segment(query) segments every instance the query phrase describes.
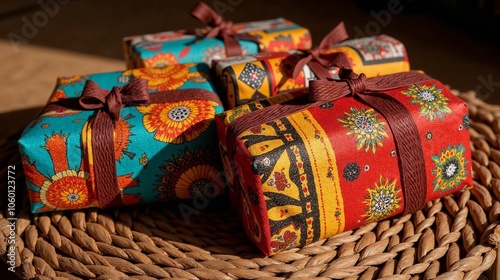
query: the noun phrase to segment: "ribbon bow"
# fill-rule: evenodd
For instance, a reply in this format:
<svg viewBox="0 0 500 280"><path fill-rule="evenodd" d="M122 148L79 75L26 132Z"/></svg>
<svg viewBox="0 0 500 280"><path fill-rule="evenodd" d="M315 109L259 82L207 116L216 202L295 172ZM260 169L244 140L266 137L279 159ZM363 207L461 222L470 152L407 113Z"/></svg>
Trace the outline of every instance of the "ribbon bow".
<svg viewBox="0 0 500 280"><path fill-rule="evenodd" d="M303 68L306 64L310 67L313 73L321 80L328 78L333 78L327 69L334 66L341 68L352 68L346 56L342 56L341 53L326 53L337 44L347 39L348 35L343 22L341 22L324 37L319 46L316 46L308 50L300 50L303 52L307 54L307 55L299 60L295 65L292 76L295 78L299 75Z"/></svg>
<svg viewBox="0 0 500 280"><path fill-rule="evenodd" d="M230 21L224 21L222 17L208 5L203 2L198 2L190 13L194 17L210 27L212 28L207 34L197 34L195 35L211 38L217 37L223 40L225 46L226 56L241 56L243 53L240 43L235 39L238 38L255 42L260 45L260 41L254 36L247 34L240 34L235 32L232 27L234 22Z"/></svg>
<svg viewBox="0 0 500 280"><path fill-rule="evenodd" d="M283 103L275 104L265 108L249 113L238 118L228 125L226 139L227 147L235 147L235 139L243 132L253 127L273 121L294 113L345 97L355 98L375 109L385 117L394 137L397 150L403 188L405 209L403 214L414 213L425 206L427 181L425 170L425 163L417 125L408 109L396 99L384 92L392 89L433 80L429 76L416 72L406 72L367 79L364 74L356 75L351 70L342 69L341 77L346 75L347 79L335 80L315 80L310 82L309 93ZM228 155L233 159L233 148L228 149Z"/></svg>
<svg viewBox="0 0 500 280"><path fill-rule="evenodd" d="M100 207L104 208L121 204L121 196L118 186L114 152L113 129L120 117L120 111L123 106L127 104L147 104L149 101L148 86L148 81L144 79L137 79L122 87L113 87L109 93L101 89L97 83L89 80L86 83L79 101L80 106L85 109L94 110L98 110L92 129L92 146L90 150L93 155L93 161L95 177L96 194Z"/></svg>
<svg viewBox="0 0 500 280"><path fill-rule="evenodd" d="M126 104L137 104L135 105L146 104L149 102L148 86L148 81L144 79L136 79L122 87L113 87L109 93L101 89L98 84L91 80L88 80L85 85L81 96L79 102L82 108L92 110L102 109L107 112L114 123L119 120L121 108Z"/></svg>

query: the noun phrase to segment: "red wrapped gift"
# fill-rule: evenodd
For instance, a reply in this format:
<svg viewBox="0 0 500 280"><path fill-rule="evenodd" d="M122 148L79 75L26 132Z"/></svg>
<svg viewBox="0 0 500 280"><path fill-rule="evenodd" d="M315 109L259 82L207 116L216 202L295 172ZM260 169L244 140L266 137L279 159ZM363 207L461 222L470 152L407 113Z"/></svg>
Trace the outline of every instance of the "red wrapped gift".
<svg viewBox="0 0 500 280"><path fill-rule="evenodd" d="M471 159L468 109L466 104L455 96L440 82L422 73L407 72L366 79L364 74L357 76L347 69L340 72L345 79L311 81L310 89L279 95L266 100L253 102L225 112L216 118L224 167L230 186L231 199L241 218L248 236L265 254L270 255L290 248L307 244L368 223L401 214L413 213L424 207L427 201L442 197L472 185Z"/></svg>

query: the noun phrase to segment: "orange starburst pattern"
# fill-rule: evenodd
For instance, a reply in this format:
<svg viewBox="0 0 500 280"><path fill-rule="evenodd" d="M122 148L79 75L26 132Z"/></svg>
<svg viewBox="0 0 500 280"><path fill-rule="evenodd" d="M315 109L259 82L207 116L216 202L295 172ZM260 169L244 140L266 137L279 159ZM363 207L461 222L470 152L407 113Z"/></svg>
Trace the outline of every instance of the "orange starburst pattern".
<svg viewBox="0 0 500 280"><path fill-rule="evenodd" d="M167 66L170 65L178 64L178 62L174 55L170 52L166 53L159 53L151 57L144 60L144 66L148 68L162 68Z"/></svg>
<svg viewBox="0 0 500 280"><path fill-rule="evenodd" d="M219 106L216 102L205 100L187 100L178 102L153 104L146 106L138 106L136 109L144 115L143 120L144 127L150 132L154 133L154 139L163 142L178 144L191 141L195 139L209 127L215 115L215 110L214 106Z"/></svg>
<svg viewBox="0 0 500 280"><path fill-rule="evenodd" d="M45 181L42 186L40 192L40 199L43 204L55 209L75 209L84 207L90 204L92 197L88 187L89 177L89 173L85 171L65 170L53 175L50 179Z"/></svg>
<svg viewBox="0 0 500 280"><path fill-rule="evenodd" d="M92 185L88 170L83 169L83 163L79 168L71 169L69 167L67 156L67 140L69 136L61 133L53 133L45 139L45 146L42 147L49 153L53 166L53 176L47 177L38 170L33 162L29 162L28 158L23 158L23 164L26 176L29 182L33 185L30 189L30 199L36 203L44 205L35 211L40 212L55 210L76 209L93 206L93 194Z"/></svg>
<svg viewBox="0 0 500 280"><path fill-rule="evenodd" d="M161 91L172 90L177 89L186 83L189 75L189 65L181 64L174 65L169 65L162 68L143 68L126 71L123 76L132 75L137 78L143 78L148 80L148 86L150 90L157 90Z"/></svg>
<svg viewBox="0 0 500 280"><path fill-rule="evenodd" d="M363 216L367 222L371 222L380 220L389 216L393 213L400 208L401 198L401 190L397 183L397 179L387 179L380 176L380 180L373 185L369 187L367 191L369 193L365 196L365 200L363 202L366 206L366 212Z"/></svg>
<svg viewBox="0 0 500 280"><path fill-rule="evenodd" d="M132 118L132 114L127 116L119 119L116 123L114 131L114 142L115 156L115 160L120 161L123 157L123 155L127 155L130 158L134 158L135 154L128 151L128 146L130 142L129 137L132 135L130 130L132 126L125 120Z"/></svg>

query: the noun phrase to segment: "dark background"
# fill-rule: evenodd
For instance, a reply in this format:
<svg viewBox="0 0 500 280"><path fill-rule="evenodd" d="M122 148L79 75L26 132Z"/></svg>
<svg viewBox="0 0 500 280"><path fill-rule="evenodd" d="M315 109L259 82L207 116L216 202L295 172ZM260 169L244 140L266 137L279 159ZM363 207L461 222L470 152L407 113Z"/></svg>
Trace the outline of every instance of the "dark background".
<svg viewBox="0 0 500 280"><path fill-rule="evenodd" d="M496 0L441 0L437 1L423 0L373 0L367 1L312 0L302 1L280 0L276 1L250 0L207 0L206 3L213 7L218 6L225 19L237 22L268 19L282 16L298 23L310 29L316 45L324 35L340 21L344 21L351 38L360 36L360 29L366 36L384 33L401 40L406 46L412 69L423 70L430 75L462 91L479 89L481 96L491 102L500 103L497 96L500 91L500 55L498 42L500 38L500 1ZM58 10L27 44L40 45L98 55L103 57L122 58L121 38L128 35L139 34L198 27L202 24L189 16L188 12L197 1L172 1L160 0L136 1L58 0L67 4L58 4ZM36 12L42 10L37 0L11 1L2 0L0 7L0 34L6 39L10 32L22 35L23 16L32 21ZM489 80L493 81L492 86L477 87Z"/></svg>
<svg viewBox="0 0 500 280"><path fill-rule="evenodd" d="M321 0L293 1L289 0L206 0L207 5L218 7L225 19L237 22L271 19L282 16L310 29L316 44L340 21L344 21L351 38L365 35L388 34L403 42L406 47L412 69L423 71L460 91L477 90L479 97L491 103L500 104L500 0L452 0L424 1L395 0L385 1L373 0L359 1ZM57 10L29 41L28 45L48 47L119 59L123 58L121 40L124 36L198 27L202 25L187 13L197 1L181 1L159 0L137 1L59 0L65 4L50 0L46 3L57 3ZM0 39L9 40L14 34L23 35L24 18L32 23L36 14L43 10L38 0L28 0L16 1L0 0ZM0 114L0 119L17 121L14 114ZM2 279L14 275L1 267ZM37 111L22 111L23 116Z"/></svg>

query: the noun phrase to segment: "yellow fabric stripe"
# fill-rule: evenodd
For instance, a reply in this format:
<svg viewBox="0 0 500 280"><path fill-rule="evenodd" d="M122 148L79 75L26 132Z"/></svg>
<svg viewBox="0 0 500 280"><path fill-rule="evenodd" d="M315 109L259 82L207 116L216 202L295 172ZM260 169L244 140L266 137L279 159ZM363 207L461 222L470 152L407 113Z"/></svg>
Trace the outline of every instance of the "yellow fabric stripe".
<svg viewBox="0 0 500 280"><path fill-rule="evenodd" d="M348 57L352 59L353 67L353 71L357 74L364 73L368 77L373 77L401 72L405 72L410 71L410 67L409 62L405 61L388 62L384 63L378 62L380 63L369 65L364 65L361 57L356 51L349 47L343 46L332 49L336 51L341 51L345 53Z"/></svg>
<svg viewBox="0 0 500 280"><path fill-rule="evenodd" d="M317 195L317 200L320 216L320 238L334 235L344 230L345 222L344 207L335 155L328 137L323 129L310 113L309 111L304 111L287 117L294 126L305 144L305 148L311 161L311 165L314 176L314 184Z"/></svg>

